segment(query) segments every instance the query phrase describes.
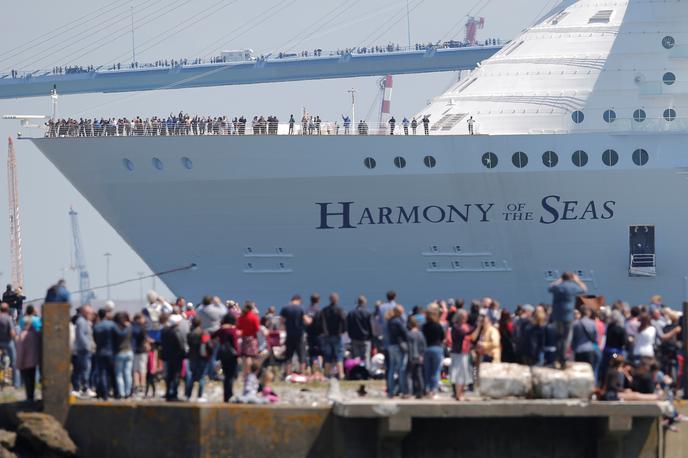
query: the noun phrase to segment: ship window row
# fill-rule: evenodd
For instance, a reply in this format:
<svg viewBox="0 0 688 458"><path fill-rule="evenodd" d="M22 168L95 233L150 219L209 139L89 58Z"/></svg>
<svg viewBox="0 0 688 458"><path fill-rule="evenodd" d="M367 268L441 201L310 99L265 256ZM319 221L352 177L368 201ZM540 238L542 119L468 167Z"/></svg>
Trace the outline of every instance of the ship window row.
<svg viewBox="0 0 688 458"><path fill-rule="evenodd" d="M612 167L618 164L620 156L614 149L607 149L602 153L601 158L603 164L609 167ZM639 148L634 150L631 156L632 162L637 166L645 166L649 161L649 154L645 149ZM571 163L577 167L585 167L589 162L589 156L587 152L583 150L576 150L571 155ZM516 151L511 157L513 166L517 168L524 168L528 165L529 159L527 154L522 151ZM549 168L555 168L559 163L559 155L553 151L545 151L542 155L542 163ZM491 152L487 152L482 155L481 163L487 168L492 169L498 166L499 160L497 154Z"/></svg>
<svg viewBox="0 0 688 458"><path fill-rule="evenodd" d="M432 168L436 167L437 163L436 158L430 155L428 155L423 158L423 164L428 168ZM407 163L406 159L400 156L396 156L393 160L393 163L397 168L402 169L406 167ZM363 161L364 166L369 169L375 169L377 165L377 161L371 157L366 157Z"/></svg>
<svg viewBox="0 0 688 458"><path fill-rule="evenodd" d="M670 122L675 120L677 116L677 111L673 108L668 108L663 111L662 116L665 121ZM642 123L647 119L647 115L644 109L636 109L633 113L632 117L635 122ZM613 123L617 118L616 112L612 109L608 109L603 112L603 120L609 124ZM571 113L572 121L577 124L582 123L585 118L584 112L577 110ZM666 84L674 84L672 82Z"/></svg>
<svg viewBox="0 0 688 458"><path fill-rule="evenodd" d="M160 171L164 170L165 166L162 160L156 157L151 159L151 166L155 169ZM125 157L122 162L125 169L132 172L136 169L136 167L133 161ZM187 157L181 157L181 164L185 169L190 170L193 168L193 163L191 159Z"/></svg>

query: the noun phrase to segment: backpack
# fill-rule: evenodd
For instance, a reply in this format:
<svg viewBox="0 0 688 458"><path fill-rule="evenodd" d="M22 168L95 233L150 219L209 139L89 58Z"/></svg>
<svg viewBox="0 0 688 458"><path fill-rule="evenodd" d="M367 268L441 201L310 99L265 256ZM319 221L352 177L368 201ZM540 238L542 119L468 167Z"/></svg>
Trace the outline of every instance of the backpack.
<svg viewBox="0 0 688 458"><path fill-rule="evenodd" d="M225 360L235 358L238 356L237 353L235 343L234 341L235 337L234 335L230 335L231 339L223 341L221 340L219 344L218 355L218 359Z"/></svg>

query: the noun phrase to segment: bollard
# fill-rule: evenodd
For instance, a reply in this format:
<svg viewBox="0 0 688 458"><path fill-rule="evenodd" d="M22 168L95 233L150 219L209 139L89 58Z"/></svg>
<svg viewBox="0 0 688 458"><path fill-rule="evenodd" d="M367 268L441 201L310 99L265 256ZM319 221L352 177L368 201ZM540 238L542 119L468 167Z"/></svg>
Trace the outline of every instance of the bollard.
<svg viewBox="0 0 688 458"><path fill-rule="evenodd" d="M70 310L70 303L45 303L42 308L42 343L41 386L44 412L54 417L64 425L69 409L70 359L69 336Z"/></svg>
<svg viewBox="0 0 688 458"><path fill-rule="evenodd" d="M683 393L683 399L688 399L688 301L684 301L683 304L682 327L683 343L682 354L683 352L683 375L682 379Z"/></svg>

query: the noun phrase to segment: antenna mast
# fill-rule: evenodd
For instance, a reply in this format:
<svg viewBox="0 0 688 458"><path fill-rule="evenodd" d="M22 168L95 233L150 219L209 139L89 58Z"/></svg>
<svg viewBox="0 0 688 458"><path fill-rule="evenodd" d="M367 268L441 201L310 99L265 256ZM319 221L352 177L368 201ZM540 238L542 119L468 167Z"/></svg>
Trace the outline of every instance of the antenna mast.
<svg viewBox="0 0 688 458"><path fill-rule="evenodd" d="M23 260L21 238L21 230L19 208L18 181L16 166L16 157L12 139L8 137L8 156L7 165L9 205L10 245L11 269L11 275L10 282L14 288L23 287L24 285Z"/></svg>

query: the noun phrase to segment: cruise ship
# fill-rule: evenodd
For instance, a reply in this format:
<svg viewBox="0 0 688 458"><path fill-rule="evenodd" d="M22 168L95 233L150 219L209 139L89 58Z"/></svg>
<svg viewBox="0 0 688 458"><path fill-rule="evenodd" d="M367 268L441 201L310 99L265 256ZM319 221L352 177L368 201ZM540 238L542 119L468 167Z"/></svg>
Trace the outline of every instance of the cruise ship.
<svg viewBox="0 0 688 458"><path fill-rule="evenodd" d="M565 271L577 272L593 293L640 304L659 292L667 304L676 305L688 295L688 205L682 196L688 194L688 97L688 2L676 0L567 0L558 6L466 77L417 112L416 118L431 117L426 136L422 124L415 135L369 135L261 135L110 136L77 138L36 138L31 140L155 272L194 265L162 278L173 292L193 299L209 293L237 299L255 299L261 307L283 304L291 294L338 291L348 307L360 293L376 300L394 288L401 303L409 306L439 298L493 296L507 306L548 300L547 285Z"/></svg>

